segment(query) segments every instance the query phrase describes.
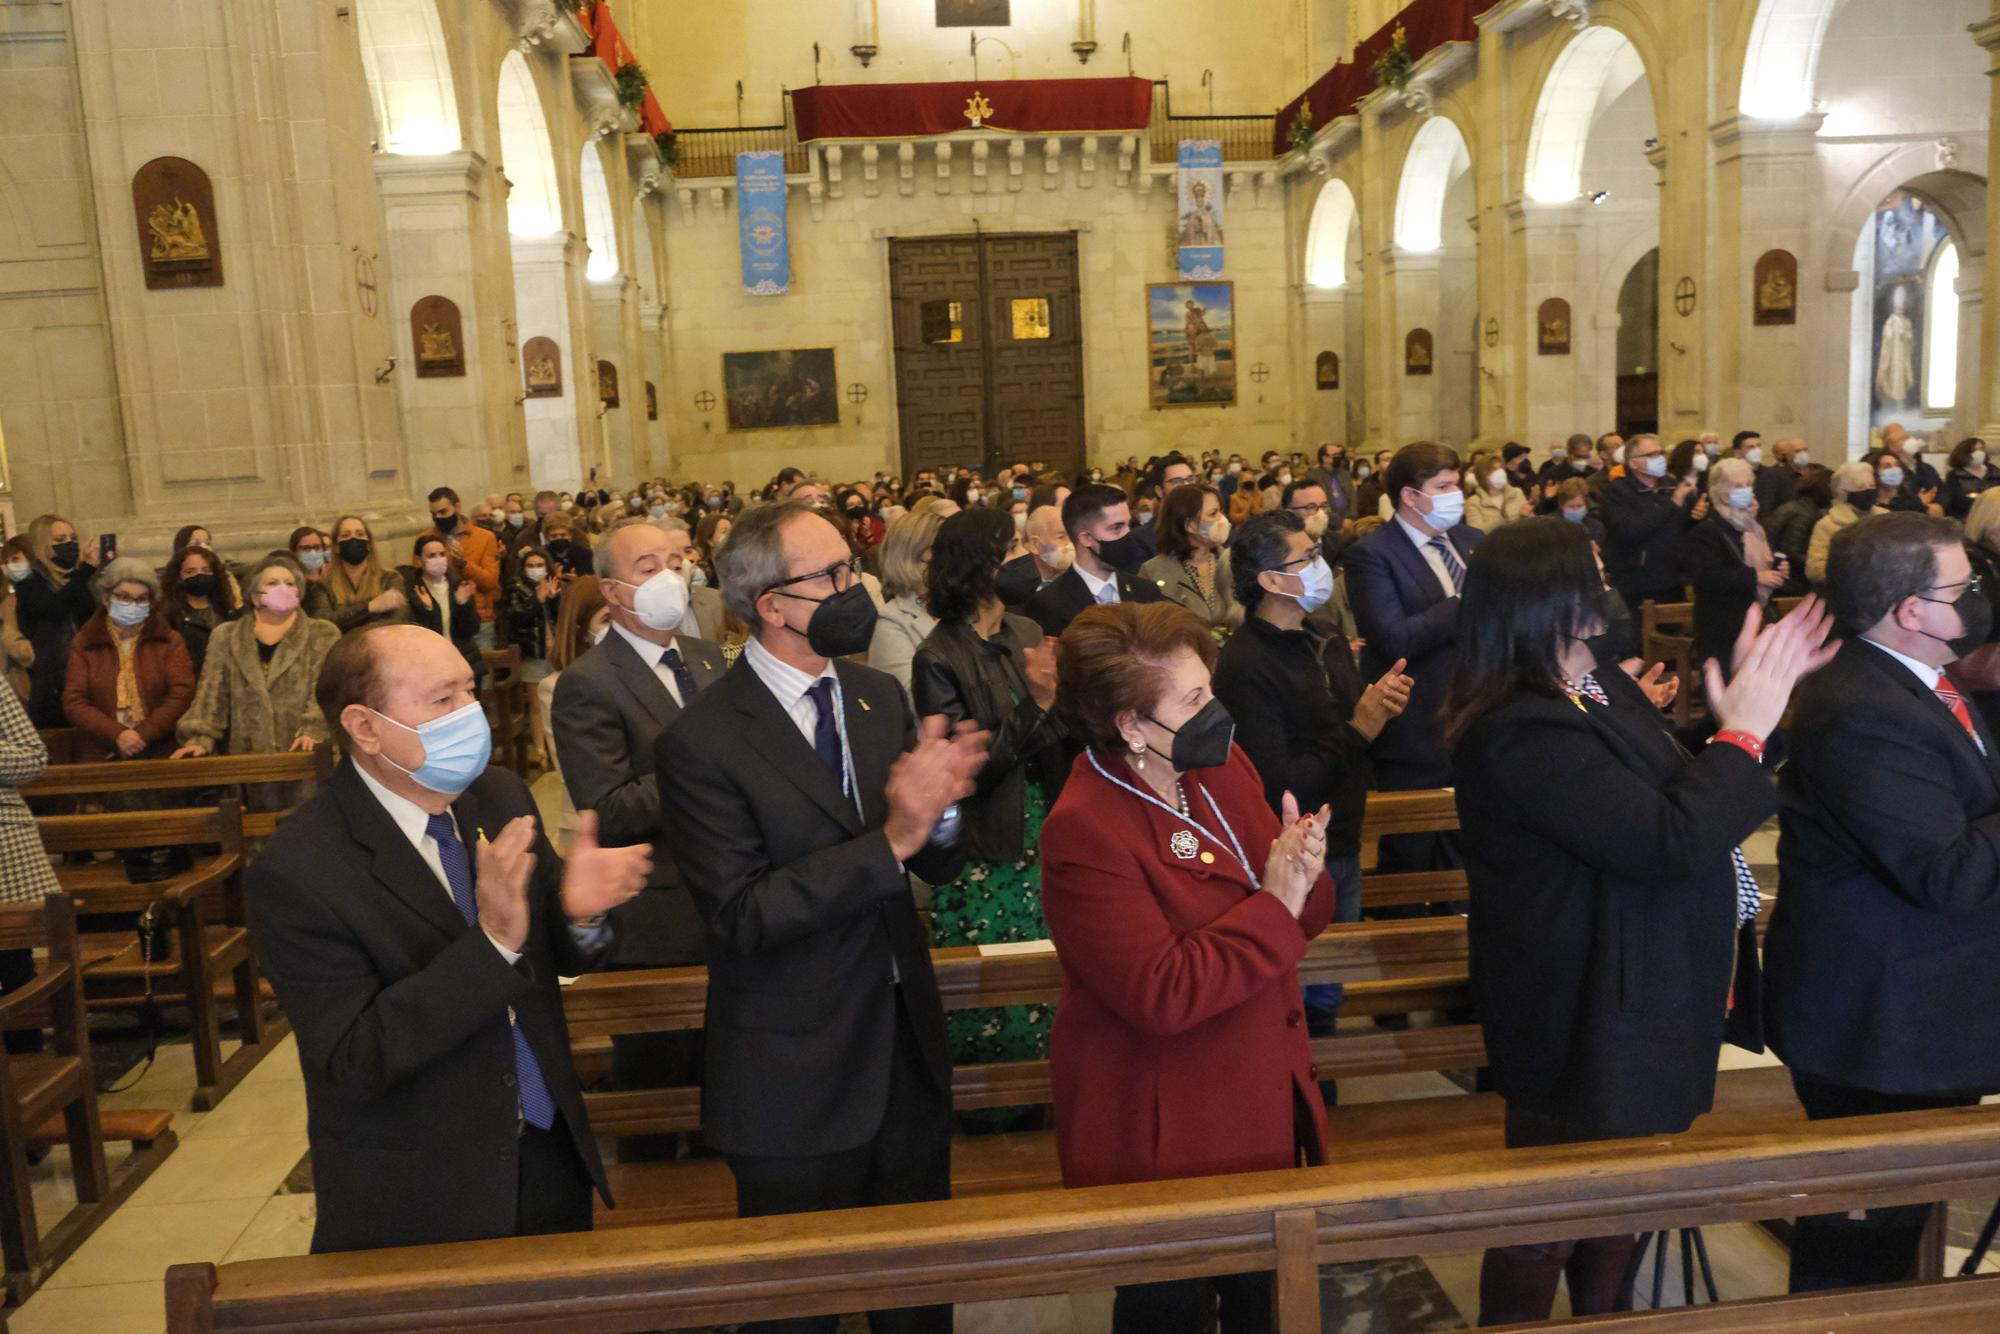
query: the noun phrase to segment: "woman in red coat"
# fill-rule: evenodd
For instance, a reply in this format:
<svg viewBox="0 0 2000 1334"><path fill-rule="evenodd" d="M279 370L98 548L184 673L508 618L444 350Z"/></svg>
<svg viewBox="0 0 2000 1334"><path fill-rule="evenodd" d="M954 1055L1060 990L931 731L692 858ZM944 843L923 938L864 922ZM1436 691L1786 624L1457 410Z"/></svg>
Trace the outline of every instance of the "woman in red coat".
<svg viewBox="0 0 2000 1334"><path fill-rule="evenodd" d="M171 749L179 719L192 702L196 681L189 651L159 609L159 584L154 570L134 558L118 558L97 574L95 591L102 605L77 633L69 655L63 702L68 721L91 739L94 759L159 758Z"/></svg>
<svg viewBox="0 0 2000 1334"><path fill-rule="evenodd" d="M1297 963L1334 911L1334 888L1322 869L1327 811L1300 820L1288 794L1284 822L1268 807L1256 768L1232 741L1233 724L1208 685L1216 648L1202 620L1173 602L1095 606L1073 620L1058 646L1058 710L1086 746L1042 829L1043 909L1066 977L1050 1040L1058 1148L1066 1185L1077 1186L1278 1169L1324 1161L1324 1114L1304 1025ZM1123 1287L1114 1306L1113 1334L1209 1329L1219 1297L1223 1332L1268 1327L1268 1275L1252 1274Z"/></svg>

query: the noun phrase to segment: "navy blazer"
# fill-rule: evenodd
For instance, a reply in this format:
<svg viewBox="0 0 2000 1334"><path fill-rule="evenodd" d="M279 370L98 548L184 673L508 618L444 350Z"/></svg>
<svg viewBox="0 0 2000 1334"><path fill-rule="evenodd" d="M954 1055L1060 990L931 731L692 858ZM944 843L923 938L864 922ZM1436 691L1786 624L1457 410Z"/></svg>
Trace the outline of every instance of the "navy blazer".
<svg viewBox="0 0 2000 1334"><path fill-rule="evenodd" d="M1453 666L1459 599L1446 596L1434 569L1394 518L1348 548L1343 558L1349 602L1360 634L1366 642L1360 667L1365 681L1373 682L1402 658L1413 681L1410 701L1403 714L1384 727L1374 746L1378 783L1387 790L1445 786L1451 770L1440 739L1439 718ZM1462 522L1445 535L1462 562L1468 562L1483 534Z"/></svg>
<svg viewBox="0 0 2000 1334"><path fill-rule="evenodd" d="M1915 673L1866 641L1848 640L1834 662L1808 680L1797 695L1789 759L1781 772L1780 892L1766 943L1766 1010L1772 1046L1791 1069L1820 1080L1874 1091L1919 1094L2000 1089L2000 833L2000 744L1973 708L1985 754Z"/></svg>

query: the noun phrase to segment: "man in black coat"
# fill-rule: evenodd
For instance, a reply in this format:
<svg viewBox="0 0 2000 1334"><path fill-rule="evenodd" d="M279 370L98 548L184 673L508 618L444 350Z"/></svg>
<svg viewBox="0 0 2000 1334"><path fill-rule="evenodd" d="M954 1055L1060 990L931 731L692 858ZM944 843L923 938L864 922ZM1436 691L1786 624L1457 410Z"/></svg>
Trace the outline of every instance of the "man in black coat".
<svg viewBox="0 0 2000 1334"><path fill-rule="evenodd" d="M943 1012L907 872L937 883L954 876L963 860L950 848L950 807L970 793L985 756L986 733L946 738L940 718L919 731L900 685L887 674L838 659L867 648L875 613L844 540L832 525L798 502L777 502L744 513L716 558L724 597L753 634L742 660L664 731L655 754L665 821L660 840L688 878L710 938L702 1123L707 1143L725 1155L736 1178L739 1214L746 1217L948 1198L951 1071ZM874 1330L949 1330L952 1309L947 1305L874 1314ZM785 1327L832 1331L828 1317Z"/></svg>
<svg viewBox="0 0 2000 1334"><path fill-rule="evenodd" d="M1945 669L1984 639L1992 617L1985 593L1975 582L1954 524L1920 514L1892 513L1863 518L1833 539L1825 595L1846 640L1837 659L1803 686L1790 732L1792 750L1781 776L1780 891L1765 950L1768 1031L1812 1119L1964 1105L2000 1088L2000 767L2000 746ZM1870 1209L1864 1220L1838 1215L1799 1219L1792 1249L1792 1290L1897 1282L1910 1277L1929 1207Z"/></svg>
<svg viewBox="0 0 2000 1334"><path fill-rule="evenodd" d="M1627 447L1624 475L1605 483L1597 492L1598 511L1606 532L1603 559L1609 581L1638 619L1644 601L1680 601L1684 590L1679 548L1691 520L1687 506L1696 492L1693 481L1674 481L1666 476L1666 460L1657 435L1636 435Z"/></svg>
<svg viewBox="0 0 2000 1334"><path fill-rule="evenodd" d="M592 1185L611 1203L572 1063L557 976L584 971L607 952L615 930L603 915L635 894L647 874L647 848L598 849L591 815L582 815L566 867L543 836L528 790L511 772L485 768L491 739L467 663L447 640L418 626L377 624L348 634L329 654L318 684L318 705L343 737L348 756L323 786L286 820L246 874L250 914L266 973L294 1026L306 1088L317 1212L313 1249L321 1253L589 1229Z"/></svg>
<svg viewBox="0 0 2000 1334"><path fill-rule="evenodd" d="M1026 605L1033 596L1068 570L1073 562L1073 548L1063 527L1060 508L1054 504L1043 504L1029 512L1023 537L1027 553L1002 564L996 583L1004 605L1009 610L1025 614Z"/></svg>
<svg viewBox="0 0 2000 1334"><path fill-rule="evenodd" d="M1128 499L1119 488L1102 484L1086 484L1076 489L1062 504L1062 523L1074 549L1074 562L1070 569L1037 591L1027 601L1025 610L1050 636L1059 636L1075 616L1091 605L1160 600L1158 587L1128 571L1136 570L1137 535L1133 532Z"/></svg>

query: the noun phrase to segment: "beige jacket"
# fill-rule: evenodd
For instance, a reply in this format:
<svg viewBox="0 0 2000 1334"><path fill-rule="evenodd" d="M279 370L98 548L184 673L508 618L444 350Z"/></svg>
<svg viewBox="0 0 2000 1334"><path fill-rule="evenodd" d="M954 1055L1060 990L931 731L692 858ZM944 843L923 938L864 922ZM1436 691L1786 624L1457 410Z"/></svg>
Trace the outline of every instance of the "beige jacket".
<svg viewBox="0 0 2000 1334"><path fill-rule="evenodd" d="M1858 522L1861 516L1845 499L1836 498L1827 513L1815 524L1810 537L1806 570L1808 583L1817 586L1824 584L1831 541L1844 528Z"/></svg>
<svg viewBox="0 0 2000 1334"><path fill-rule="evenodd" d="M213 631L192 704L180 720L176 732L181 743L201 742L211 753L264 754L288 751L299 737L308 737L321 746L329 743L330 729L315 700L315 688L324 660L341 633L332 623L301 614L279 644L268 670L260 659L253 613L219 626ZM297 785L265 784L249 794L248 806L260 810L286 809L298 798Z"/></svg>

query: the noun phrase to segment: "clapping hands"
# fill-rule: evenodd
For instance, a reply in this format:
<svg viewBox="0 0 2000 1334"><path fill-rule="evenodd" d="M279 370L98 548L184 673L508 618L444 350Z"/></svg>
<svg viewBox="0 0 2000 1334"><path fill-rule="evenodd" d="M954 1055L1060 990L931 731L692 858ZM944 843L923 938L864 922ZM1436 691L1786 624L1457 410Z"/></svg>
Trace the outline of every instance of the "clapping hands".
<svg viewBox="0 0 2000 1334"><path fill-rule="evenodd" d="M1831 661L1840 646L1827 642L1833 623L1818 596L1808 596L1776 625L1763 625L1761 607L1752 606L1733 652L1734 670L1725 687L1721 665L1713 658L1703 665L1709 704L1722 730L1741 731L1762 740L1778 726L1797 681Z"/></svg>
<svg viewBox="0 0 2000 1334"><path fill-rule="evenodd" d="M897 859L907 861L923 848L947 808L972 794L978 775L984 766L992 735L969 722L952 729L946 716L932 715L921 719L917 744L891 766L886 791L889 813L884 832Z"/></svg>
<svg viewBox="0 0 2000 1334"><path fill-rule="evenodd" d="M1273 842L1265 866L1262 889L1278 898L1295 919L1301 916L1312 888L1324 868L1326 830L1331 816L1330 806L1323 806L1314 816L1302 817L1295 796L1289 790L1283 796L1281 808L1282 830Z"/></svg>

